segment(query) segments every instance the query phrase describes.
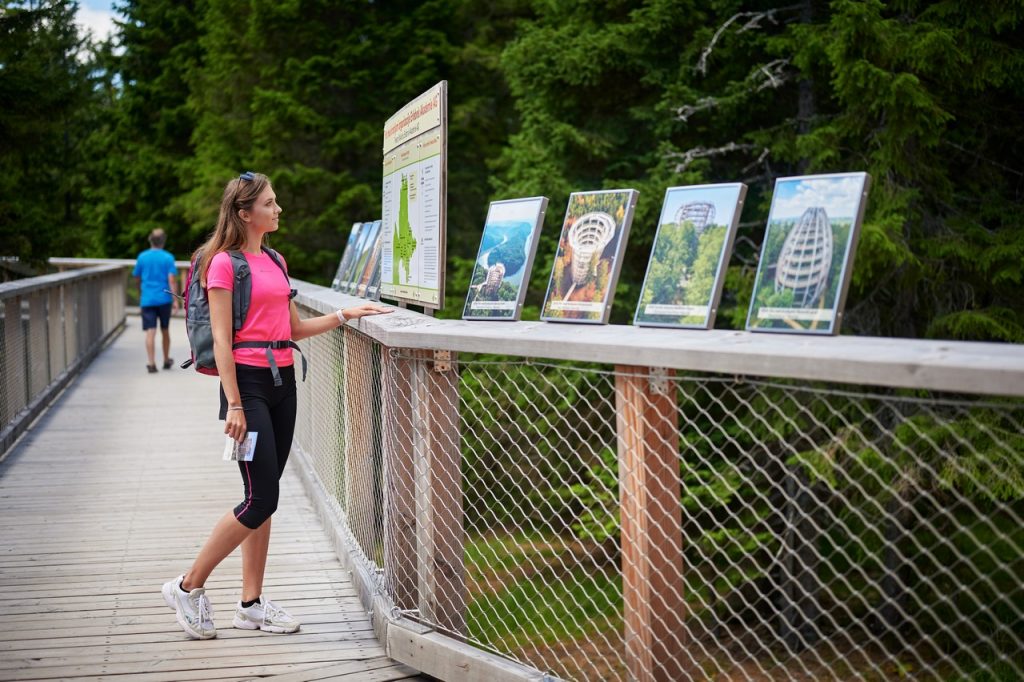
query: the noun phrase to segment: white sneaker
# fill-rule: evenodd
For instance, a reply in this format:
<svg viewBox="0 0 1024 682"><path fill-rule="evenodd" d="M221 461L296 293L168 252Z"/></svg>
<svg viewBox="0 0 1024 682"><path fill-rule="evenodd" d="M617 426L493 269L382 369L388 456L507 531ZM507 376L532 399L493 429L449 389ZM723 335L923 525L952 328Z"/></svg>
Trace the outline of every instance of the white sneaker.
<svg viewBox="0 0 1024 682"><path fill-rule="evenodd" d="M187 593L183 592L180 587L184 574L162 585L162 592L165 602L169 607L175 610L177 622L192 639L210 639L216 637L216 630L214 625L212 608L203 588L196 588Z"/></svg>
<svg viewBox="0 0 1024 682"><path fill-rule="evenodd" d="M300 628L300 623L295 619L284 609L273 602L265 599L261 596L259 601L251 606L243 607L240 601L237 606L233 622L234 627L242 629L252 630L259 629L267 632L278 633L294 633Z"/></svg>

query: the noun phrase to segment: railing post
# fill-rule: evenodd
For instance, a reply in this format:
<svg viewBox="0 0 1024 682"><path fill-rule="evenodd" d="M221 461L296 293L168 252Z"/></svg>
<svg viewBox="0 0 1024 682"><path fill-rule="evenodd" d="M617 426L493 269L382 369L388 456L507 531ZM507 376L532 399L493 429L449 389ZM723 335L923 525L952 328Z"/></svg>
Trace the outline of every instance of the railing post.
<svg viewBox="0 0 1024 682"><path fill-rule="evenodd" d="M25 341L21 317L21 296L14 296L4 300L3 377L6 408L4 423L8 422L26 406L26 391L27 373L25 363Z"/></svg>
<svg viewBox="0 0 1024 682"><path fill-rule="evenodd" d="M101 322L100 337L104 336L107 332L113 328L116 308L115 297L116 293L114 289L111 285L111 279L109 275L105 275L100 280L100 287L103 295L104 305L101 314Z"/></svg>
<svg viewBox="0 0 1024 682"><path fill-rule="evenodd" d="M700 678L685 650L688 639L685 623L686 605L684 598L678 419L675 385L668 370L657 374L646 367L616 366L617 431L621 517L621 534L626 656L630 679L644 682Z"/></svg>
<svg viewBox="0 0 1024 682"><path fill-rule="evenodd" d="M29 391L30 400L39 395L48 384L48 353L45 292L35 292L29 296L29 335L28 351L30 360L28 369Z"/></svg>
<svg viewBox="0 0 1024 682"><path fill-rule="evenodd" d="M71 367L77 358L78 353L77 310L77 295L78 287L70 284L61 285L63 304L65 335L64 333L65 353L65 367Z"/></svg>
<svg viewBox="0 0 1024 682"><path fill-rule="evenodd" d="M102 321L102 295L101 278L97 276L90 279L88 288L87 301L94 302L99 302L99 306L94 303L87 306L89 317L89 324L87 330L87 335L83 347L90 350L101 337Z"/></svg>
<svg viewBox="0 0 1024 682"><path fill-rule="evenodd" d="M392 348L381 346L382 439L384 468L384 564L387 589L398 608L408 610L417 609L419 601L416 566L416 514L413 440L414 432L412 396L415 361L409 357L404 357Z"/></svg>
<svg viewBox="0 0 1024 682"><path fill-rule="evenodd" d="M48 381L53 382L65 368L64 341L64 332L62 322L61 295L60 288L55 287L48 290L47 295L47 312L46 316L47 324L49 367Z"/></svg>
<svg viewBox="0 0 1024 682"><path fill-rule="evenodd" d="M415 470L419 608L421 617L449 631L465 634L466 588L465 579L458 379L453 354L447 354L443 359L434 356L440 351L422 351L414 369L415 379L413 397Z"/></svg>
<svg viewBox="0 0 1024 682"><path fill-rule="evenodd" d="M343 348L345 393L345 455L346 459L345 496L349 525L358 543L367 557L376 562L374 523L375 485L373 456L374 444L372 354L372 343L368 338L349 328L344 328L345 339Z"/></svg>

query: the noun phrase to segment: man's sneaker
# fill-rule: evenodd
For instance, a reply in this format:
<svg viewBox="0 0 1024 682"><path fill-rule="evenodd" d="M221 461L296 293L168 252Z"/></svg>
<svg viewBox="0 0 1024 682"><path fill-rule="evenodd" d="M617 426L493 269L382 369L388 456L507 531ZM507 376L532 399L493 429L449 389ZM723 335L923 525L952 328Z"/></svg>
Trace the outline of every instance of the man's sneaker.
<svg viewBox="0 0 1024 682"><path fill-rule="evenodd" d="M216 630L214 625L212 608L203 588L196 588L186 593L180 587L184 574L164 584L162 588L162 593L166 604L176 612L176 619L179 624L189 636L195 639L210 639L216 637Z"/></svg>
<svg viewBox="0 0 1024 682"><path fill-rule="evenodd" d="M233 625L237 628L251 630L259 629L267 632L278 633L294 633L300 628L300 623L290 615L287 611L270 600L266 600L261 596L258 602L248 607L243 607L241 602L238 603L233 621Z"/></svg>

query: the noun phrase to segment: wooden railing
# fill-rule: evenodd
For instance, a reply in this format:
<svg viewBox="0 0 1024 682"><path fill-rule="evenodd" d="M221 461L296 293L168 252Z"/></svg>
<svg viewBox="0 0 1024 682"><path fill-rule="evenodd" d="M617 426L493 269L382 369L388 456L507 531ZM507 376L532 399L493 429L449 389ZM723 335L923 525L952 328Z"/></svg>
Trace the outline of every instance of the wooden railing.
<svg viewBox="0 0 1024 682"><path fill-rule="evenodd" d="M2 333L0 345L0 454L5 453L29 424L74 375L87 364L112 336L123 328L125 313L125 266L118 264L101 264L72 271L0 284L0 305L2 309Z"/></svg>
<svg viewBox="0 0 1024 682"><path fill-rule="evenodd" d="M295 438L326 519L338 528L339 551L346 556L382 640L393 656L437 677L471 671L479 677L529 679L545 676L642 680L702 679L713 674L740 674L723 643L703 639L692 613L696 578L683 570L683 554L694 551L680 503L691 468L723 447L709 442L689 455L681 439L711 438L714 434L691 434L693 411L702 418L701 395L742 438L752 438L759 457L745 468L750 485L774 486L789 511L779 517L783 535L777 561L785 579L778 592L804 605L806 593L830 597L833 585L811 589L820 579L809 567L822 564L815 540L822 524L846 528L835 512L815 510L805 470L790 460L813 441L822 456L852 434L866 443L887 438L901 448L900 423L885 423L877 435L875 402L886 414L902 410L903 427L929 440L917 408L954 436L958 423L936 414L955 401L959 411L990 410L1019 421L1020 402L992 406L967 396L1024 397L1024 346L912 339L814 336L607 326L442 320L404 310L351 323L343 331L303 343L313 368L310 382L299 390L309 421L300 425ZM618 498L618 508L591 507L619 528L613 538L621 571L622 630L607 630L567 656L608 655L605 668L586 668L590 660L566 666L525 637L514 645L510 637L491 639L472 606L488 601L486 593L473 595L468 576L487 573L477 548L487 546L481 538L502 537L509 548L539 523L548 533L541 546L558 547L558 523L524 518L521 528L479 522L481 514L471 480L489 479L467 457L488 449L492 467L520 466L552 448L534 441L522 418L525 401L540 420L563 426L548 432L554 448L575 464L593 429L562 421L554 405L539 405L567 378L582 379L594 402L587 407L618 457L617 487L601 489ZM806 633L827 638L829 628L805 606L782 608L757 626L770 628L797 650ZM803 401L838 407L795 435L796 448L757 413ZM577 473L564 480L533 480L529 469L490 491L517 504L543 495L546 487L570 490L581 483ZM362 301L313 285L301 284L297 302L305 315L319 314ZM754 663L757 671L786 679L809 670L799 659L776 654ZM465 394L465 381L490 382L495 397ZM861 423L845 424L841 405L854 405ZM486 422L501 437L482 440L474 431ZM539 387L515 383L537 366ZM563 603L565 619L578 619L579 604ZM516 553L490 561L506 572ZM920 667L950 665L921 654ZM905 485L899 479L881 481L883 492ZM714 391L741 397L731 408ZM784 531L783 518L799 521L796 533ZM614 628L614 618L581 628ZM936 465L924 459L907 466L928 470ZM871 662L863 671L884 670L889 663ZM934 445L923 456L949 457ZM938 634L921 631L930 647ZM515 444L519 454L493 450ZM1010 458L1024 459L1024 452L1001 452ZM515 623L529 633L537 623ZM849 480L852 495L863 482ZM891 557L904 549L887 545ZM544 570L540 562L524 575Z"/></svg>

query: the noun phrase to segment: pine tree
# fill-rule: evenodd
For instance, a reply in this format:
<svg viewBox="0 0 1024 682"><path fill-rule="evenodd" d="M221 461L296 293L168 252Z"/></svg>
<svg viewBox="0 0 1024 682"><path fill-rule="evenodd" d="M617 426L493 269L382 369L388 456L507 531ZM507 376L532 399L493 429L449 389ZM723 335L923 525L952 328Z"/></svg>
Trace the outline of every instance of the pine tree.
<svg viewBox="0 0 1024 682"><path fill-rule="evenodd" d="M118 21L117 54L107 45L103 60L107 114L98 121L89 141L91 152L90 172L97 182L89 187L86 222L97 231L100 252L111 257L132 257L146 246L146 235L154 228L163 228L168 234L168 248L179 258L187 258L195 241L188 230L181 207L175 203L182 191L182 166L192 155L191 137L196 123L188 102L189 86L187 79L200 62L199 37L202 32L195 2L172 2L168 0L128 0L118 7L124 20Z"/></svg>
<svg viewBox="0 0 1024 682"><path fill-rule="evenodd" d="M56 255L78 255L89 248L89 235L80 224L83 186L91 180L82 169L85 157L83 142L97 114L97 101L91 76L92 58L87 41L80 35L73 21L78 3L56 2L22 3L5 1L0 7L0 97L0 172L0 255L14 256L31 265L42 266L48 257Z"/></svg>
<svg viewBox="0 0 1024 682"><path fill-rule="evenodd" d="M272 2L261 0L209 0L203 12L202 64L190 76L190 108L198 113L195 134L195 159L183 165L185 193L179 201L195 235L209 229L223 182L249 167L271 176L285 209L277 242L295 275L326 281L334 270L350 223L380 217L380 148L383 122L402 105L442 79L450 79L449 186L460 190L449 193L448 212L449 245L465 251L457 256L471 258L489 191L487 179L490 155L496 155L514 115L497 70L497 56L525 2L487 3L476 0L367 4L363 2ZM466 282L457 285L462 297Z"/></svg>

